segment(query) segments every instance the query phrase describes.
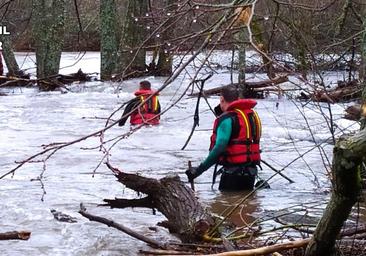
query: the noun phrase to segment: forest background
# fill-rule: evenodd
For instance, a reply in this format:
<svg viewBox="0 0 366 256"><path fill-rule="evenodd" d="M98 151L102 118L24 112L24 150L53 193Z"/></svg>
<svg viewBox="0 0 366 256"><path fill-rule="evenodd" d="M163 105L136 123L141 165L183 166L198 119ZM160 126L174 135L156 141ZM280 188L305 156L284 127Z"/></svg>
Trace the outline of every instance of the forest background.
<svg viewBox="0 0 366 256"><path fill-rule="evenodd" d="M228 10L255 3L255 12L251 21L251 27L252 37L245 36L240 40L236 35L241 26L234 27L233 33L226 33L219 42L212 41L217 49L232 49L240 45L251 46L250 40L271 58L277 53L290 54L294 59L294 63L284 63L288 65L294 64L297 70L305 74L308 69L336 69L360 65L359 60L355 62L345 56L355 51L360 54L365 6L364 1L338 0L317 1L313 0L287 1L268 0L256 1L178 1L166 0L142 1L112 0L90 1L64 0L47 12L49 17L42 17L43 21L49 25L48 19L60 19L60 14L64 15L62 30L59 40L63 40L62 51L97 51L101 49L101 43L105 35L103 31L113 31L113 39L120 46L114 45L109 48L121 48L126 52L132 52L143 42L142 49L151 50L163 47L166 53L176 53L197 49L202 42L212 26L217 23L223 13ZM12 47L17 51L34 51L40 36L32 29L30 24L38 19L36 5L32 5L32 1L13 0L4 2L1 9L2 15L2 25L6 25L11 34ZM317 59L319 54L333 56L326 63L322 62L320 67ZM54 1L40 1L46 6ZM133 28L139 28L139 33L135 32Z"/></svg>

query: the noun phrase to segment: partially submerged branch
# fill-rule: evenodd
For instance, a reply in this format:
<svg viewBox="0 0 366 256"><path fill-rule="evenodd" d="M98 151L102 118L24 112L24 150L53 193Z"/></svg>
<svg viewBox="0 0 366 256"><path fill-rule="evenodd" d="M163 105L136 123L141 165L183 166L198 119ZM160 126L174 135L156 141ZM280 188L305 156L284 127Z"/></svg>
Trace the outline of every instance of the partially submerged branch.
<svg viewBox="0 0 366 256"><path fill-rule="evenodd" d="M270 87L279 84L289 81L287 76L280 76L272 79L265 80L257 82L246 82L244 83L244 87L251 89L260 88ZM232 86L239 87L239 83L234 83L232 84L218 87L211 89L205 90L203 91L203 95L207 96L219 94L222 89L228 86ZM198 96L199 93L193 93L189 95L192 96Z"/></svg>
<svg viewBox="0 0 366 256"><path fill-rule="evenodd" d="M157 248L166 249L167 247L165 244L140 234L121 224L115 222L115 221L104 218L99 216L93 215L87 212L85 207L81 204L79 213L86 218L87 218L91 221L102 223L106 225L117 229L131 236L148 244L152 246Z"/></svg>
<svg viewBox="0 0 366 256"><path fill-rule="evenodd" d="M0 233L0 240L28 240L30 238L31 232L27 231L12 231L10 232Z"/></svg>

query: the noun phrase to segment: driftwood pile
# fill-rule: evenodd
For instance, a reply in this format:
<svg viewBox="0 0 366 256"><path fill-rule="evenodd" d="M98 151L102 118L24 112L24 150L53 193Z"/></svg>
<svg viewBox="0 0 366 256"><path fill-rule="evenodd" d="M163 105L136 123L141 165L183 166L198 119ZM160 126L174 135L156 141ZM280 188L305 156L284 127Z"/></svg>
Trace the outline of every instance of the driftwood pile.
<svg viewBox="0 0 366 256"><path fill-rule="evenodd" d="M140 251L141 254L150 255L191 255L199 253L199 255L220 255L224 256L237 255L304 255L305 249L311 240L309 237L314 231L316 223L312 225L297 223L278 223L284 226L282 230L278 227L268 230L264 230L259 227L252 226L240 229L230 226L236 232L234 236L224 237L223 229L227 233L228 225L218 231L210 232L220 220L212 214L199 203L193 191L180 180L178 176L165 177L159 180L132 174L125 173L107 164L119 181L127 187L147 196L137 199L105 199L103 206L108 206L112 208L145 207L160 211L168 219L158 225L165 227L182 241L182 243L157 241L136 232L115 221L91 214L82 205L79 213L90 220L98 222L117 229L150 245L153 249L146 251ZM349 246L356 248L364 248L366 236L366 225L359 225L355 227L347 227L342 230L338 238L345 251L351 251ZM298 238L290 238L288 232L289 228L299 233ZM270 235L271 239L264 240L260 238L264 235ZM352 239L353 244L346 242ZM284 233L287 239L283 240Z"/></svg>
<svg viewBox="0 0 366 256"><path fill-rule="evenodd" d="M338 81L336 87L331 89L324 89L313 92L315 93L309 94L301 93L299 99L304 100L311 100L317 102L326 102L330 103L345 102L360 99L362 92L362 88L357 80L352 80L348 82L342 81Z"/></svg>
<svg viewBox="0 0 366 256"><path fill-rule="evenodd" d="M91 81L92 79L91 75L83 72L80 68L76 73L68 74L70 75L65 75L59 74L45 78L37 79L30 79L29 75L23 73L18 76L0 76L0 87L23 87L32 86L37 84L40 90L47 91L54 90L58 88L64 88L66 84L70 84L76 82L84 82ZM6 96L4 94L0 96Z"/></svg>
<svg viewBox="0 0 366 256"><path fill-rule="evenodd" d="M243 96L246 98L264 98L266 93L270 91L272 91L281 92L282 90L278 88L274 87L277 85L288 81L288 77L286 76L279 76L272 79L271 79L255 82L235 83L211 89L205 90L201 93L205 96L218 95L222 89L222 88L226 87L231 86L243 89ZM193 94L193 92L188 96L198 96L199 94L198 92Z"/></svg>

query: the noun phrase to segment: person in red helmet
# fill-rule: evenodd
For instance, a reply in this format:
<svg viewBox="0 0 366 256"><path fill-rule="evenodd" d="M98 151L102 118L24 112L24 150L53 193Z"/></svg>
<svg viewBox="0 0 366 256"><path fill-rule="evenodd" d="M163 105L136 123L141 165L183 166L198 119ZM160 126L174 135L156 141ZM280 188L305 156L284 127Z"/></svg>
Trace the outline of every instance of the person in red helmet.
<svg viewBox="0 0 366 256"><path fill-rule="evenodd" d="M148 125L158 125L160 122L160 111L161 111L159 102L158 95L155 91L151 89L151 85L149 81L144 80L140 82L138 90L134 93L136 97L129 102L126 107L119 122L119 126L123 126L126 122L128 117L130 117L130 121L131 125L147 124ZM144 102L141 106L136 109L128 116L128 113L132 111L135 108L142 103Z"/></svg>
<svg viewBox="0 0 366 256"><path fill-rule="evenodd" d="M257 175L257 167L260 163L260 148L259 144L261 135L261 123L257 114L253 109L257 101L250 99L239 99L237 88L227 87L221 91L220 102L220 108L221 112L216 119L214 123L213 132L211 137L210 152L206 159L197 167L191 167L185 172L191 182L205 171L215 164L223 167L217 172L216 165L213 182L217 173L222 173L218 190L225 191L252 190L254 187L255 179Z"/></svg>

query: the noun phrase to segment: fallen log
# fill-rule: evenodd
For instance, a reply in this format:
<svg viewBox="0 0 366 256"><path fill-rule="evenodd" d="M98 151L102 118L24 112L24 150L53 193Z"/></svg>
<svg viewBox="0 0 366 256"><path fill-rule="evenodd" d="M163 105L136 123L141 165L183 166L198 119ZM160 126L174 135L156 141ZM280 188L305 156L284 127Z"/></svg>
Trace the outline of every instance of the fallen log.
<svg viewBox="0 0 366 256"><path fill-rule="evenodd" d="M355 227L345 228L341 230L340 235L342 237L349 236L353 236L359 234L366 233L366 225L364 224L365 225L360 225Z"/></svg>
<svg viewBox="0 0 366 256"><path fill-rule="evenodd" d="M256 82L246 82L244 83L244 87L246 87L250 89L259 88L263 88L286 82L288 81L288 77L286 76L280 76L275 78ZM206 96L214 95L219 94L222 89L229 86L239 87L243 86L243 84L235 83L227 85L218 87L211 89L205 90L201 93ZM192 93L188 96L198 96L199 92L195 93Z"/></svg>
<svg viewBox="0 0 366 256"><path fill-rule="evenodd" d="M31 232L27 231L12 231L10 232L0 233L0 240L28 240L30 238Z"/></svg>
<svg viewBox="0 0 366 256"><path fill-rule="evenodd" d="M74 73L67 75L58 74L56 78L57 78L57 80L64 84L70 84L74 82L84 82L91 81L91 77L90 75L85 73L80 69L75 73Z"/></svg>
<svg viewBox="0 0 366 256"><path fill-rule="evenodd" d="M344 118L350 120L354 121L358 121L361 117L361 105L359 104L354 105L350 106L345 109L346 114L345 114Z"/></svg>
<svg viewBox="0 0 366 256"><path fill-rule="evenodd" d="M4 76L0 76L0 87L8 87L13 86L24 87L29 85L30 84L34 83L34 80L28 78L10 77Z"/></svg>
<svg viewBox="0 0 366 256"><path fill-rule="evenodd" d="M92 78L89 74L83 73L80 68L76 73L68 74L70 75L65 75L59 74L45 78L39 79L30 79L29 76L13 77L15 76L0 76L0 87L8 87L12 86L23 87L33 85L37 83L42 90L53 90L57 88L62 87L66 84L70 84L74 82L82 82L91 81Z"/></svg>
<svg viewBox="0 0 366 256"><path fill-rule="evenodd" d="M308 98L312 100L312 101L321 102L335 103L338 102L347 101L360 98L362 93L362 88L356 80L351 80L353 81L346 82L342 81L338 81L338 85L334 88L325 90L319 90L309 95L302 95L301 98L304 99Z"/></svg>
<svg viewBox="0 0 366 256"><path fill-rule="evenodd" d="M146 207L159 210L168 220L158 224L164 227L177 236L184 242L199 241L203 240L203 236L214 224L214 217L199 203L192 190L182 182L177 175L165 177L159 180L150 178L143 177L138 175L125 173L107 163L108 168L111 169L120 182L128 188L147 195L146 197L139 199L105 199L106 204L103 206L109 206L113 208L138 207Z"/></svg>
<svg viewBox="0 0 366 256"><path fill-rule="evenodd" d="M346 88L341 88L331 91L319 91L315 93L311 97L313 101L322 102L327 102L332 103L345 101L359 98L361 97L362 89L354 87L348 87Z"/></svg>

